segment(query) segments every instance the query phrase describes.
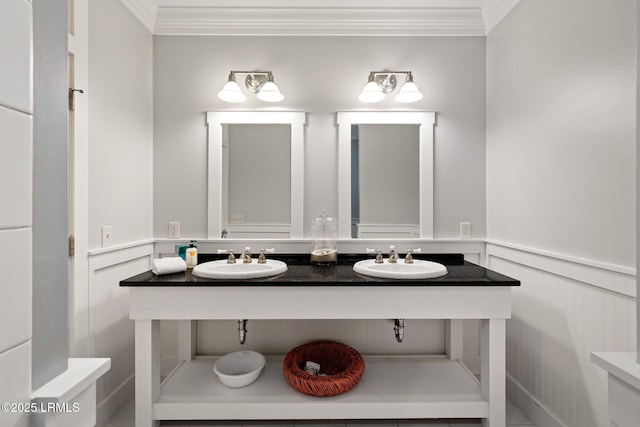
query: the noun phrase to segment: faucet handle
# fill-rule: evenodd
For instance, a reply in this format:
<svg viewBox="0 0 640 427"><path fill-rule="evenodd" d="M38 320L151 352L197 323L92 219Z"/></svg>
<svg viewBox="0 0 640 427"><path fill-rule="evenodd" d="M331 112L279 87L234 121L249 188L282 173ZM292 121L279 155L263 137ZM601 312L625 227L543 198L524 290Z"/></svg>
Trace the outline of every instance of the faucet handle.
<svg viewBox="0 0 640 427"><path fill-rule="evenodd" d="M229 250L229 254L227 259L227 263L230 264L235 264L236 262L236 258L233 252L233 250Z"/></svg>
<svg viewBox="0 0 640 427"><path fill-rule="evenodd" d="M251 257L250 247L245 247L242 257L243 261L243 263L250 263L252 262Z"/></svg>
<svg viewBox="0 0 640 427"><path fill-rule="evenodd" d="M260 249L260 252L257 263L260 264L266 264L267 260L266 262L265 250L264 249Z"/></svg>
<svg viewBox="0 0 640 427"><path fill-rule="evenodd" d="M398 258L398 256L395 250L395 246L390 244L389 249L388 262L391 263L396 263Z"/></svg>
<svg viewBox="0 0 640 427"><path fill-rule="evenodd" d="M404 263L408 264L412 264L414 263L412 255L413 250L409 249L407 252L406 257L405 255Z"/></svg>
<svg viewBox="0 0 640 427"><path fill-rule="evenodd" d="M381 250L379 249L378 248L377 253L375 260L375 263L380 264L384 262L383 256Z"/></svg>

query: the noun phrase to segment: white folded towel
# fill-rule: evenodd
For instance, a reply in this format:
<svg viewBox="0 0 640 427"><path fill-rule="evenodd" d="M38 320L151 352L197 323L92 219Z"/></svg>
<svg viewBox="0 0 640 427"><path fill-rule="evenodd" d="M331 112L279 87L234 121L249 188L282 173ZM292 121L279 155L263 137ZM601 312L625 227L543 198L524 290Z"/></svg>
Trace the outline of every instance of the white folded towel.
<svg viewBox="0 0 640 427"><path fill-rule="evenodd" d="M180 257L170 257L166 258L162 258L153 260L152 272L157 275L169 274L174 273L186 271L186 262Z"/></svg>

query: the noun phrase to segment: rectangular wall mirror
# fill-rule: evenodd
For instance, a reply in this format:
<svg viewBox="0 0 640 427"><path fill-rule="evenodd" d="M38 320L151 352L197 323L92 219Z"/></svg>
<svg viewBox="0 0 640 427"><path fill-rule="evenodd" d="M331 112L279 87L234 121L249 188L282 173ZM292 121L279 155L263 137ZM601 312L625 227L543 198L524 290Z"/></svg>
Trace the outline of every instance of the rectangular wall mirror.
<svg viewBox="0 0 640 427"><path fill-rule="evenodd" d="M351 238L416 238L420 237L420 214L419 126L410 124L360 124L351 126Z"/></svg>
<svg viewBox="0 0 640 427"><path fill-rule="evenodd" d="M209 153L208 184L208 237L214 239L227 237L236 239L285 238L302 238L303 228L303 194L304 168L303 143L306 115L302 112L207 112Z"/></svg>
<svg viewBox="0 0 640 427"><path fill-rule="evenodd" d="M435 123L435 112L338 112L337 119L339 142L339 238L433 238L433 127Z"/></svg>

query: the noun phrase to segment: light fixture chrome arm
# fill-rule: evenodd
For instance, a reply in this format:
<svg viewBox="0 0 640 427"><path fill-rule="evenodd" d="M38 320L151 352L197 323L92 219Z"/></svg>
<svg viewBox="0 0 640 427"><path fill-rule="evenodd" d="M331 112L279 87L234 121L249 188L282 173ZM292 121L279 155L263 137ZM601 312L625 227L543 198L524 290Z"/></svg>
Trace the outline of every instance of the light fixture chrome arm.
<svg viewBox="0 0 640 427"><path fill-rule="evenodd" d="M370 103L377 102L383 99L385 95L395 90L397 83L396 74L406 74L405 82L396 96L396 101L405 103L418 101L424 97L413 81L413 76L411 71L370 71L368 81L358 98L361 102Z"/></svg>
<svg viewBox="0 0 640 427"><path fill-rule="evenodd" d="M371 71L369 75L369 81L375 81L381 88L384 94L389 93L393 91L396 87L397 83L396 74L403 74L407 75L407 82L410 78L413 82L412 71Z"/></svg>
<svg viewBox="0 0 640 427"><path fill-rule="evenodd" d="M277 102L283 100L284 96L280 92L274 80L272 71L265 71L257 70L251 71L231 70L227 82L223 88L218 94L218 98L228 102L242 102L247 99L236 82L236 74L247 74L245 81L245 85L248 91L257 95L258 99L268 102Z"/></svg>
<svg viewBox="0 0 640 427"><path fill-rule="evenodd" d="M273 75L271 71L230 71L230 77L233 76L235 81L235 74L248 74L245 80L245 84L248 90L252 93L258 93L267 81L273 80Z"/></svg>

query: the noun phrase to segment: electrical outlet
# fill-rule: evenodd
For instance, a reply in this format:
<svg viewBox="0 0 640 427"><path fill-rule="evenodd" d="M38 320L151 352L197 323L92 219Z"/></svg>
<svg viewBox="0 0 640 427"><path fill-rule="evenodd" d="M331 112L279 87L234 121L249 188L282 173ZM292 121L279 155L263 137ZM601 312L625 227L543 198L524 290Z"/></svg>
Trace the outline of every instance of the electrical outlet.
<svg viewBox="0 0 640 427"><path fill-rule="evenodd" d="M471 238L471 222L460 222L460 238L463 239L467 239Z"/></svg>
<svg viewBox="0 0 640 427"><path fill-rule="evenodd" d="M169 238L176 239L180 238L180 223L178 222L169 222Z"/></svg>
<svg viewBox="0 0 640 427"><path fill-rule="evenodd" d="M103 226L101 227L102 235L102 247L112 246L112 227L113 226L109 225L107 226Z"/></svg>
<svg viewBox="0 0 640 427"><path fill-rule="evenodd" d="M243 224L244 222L244 215L240 213L232 213L231 216L231 224Z"/></svg>

